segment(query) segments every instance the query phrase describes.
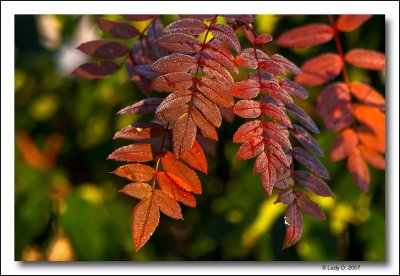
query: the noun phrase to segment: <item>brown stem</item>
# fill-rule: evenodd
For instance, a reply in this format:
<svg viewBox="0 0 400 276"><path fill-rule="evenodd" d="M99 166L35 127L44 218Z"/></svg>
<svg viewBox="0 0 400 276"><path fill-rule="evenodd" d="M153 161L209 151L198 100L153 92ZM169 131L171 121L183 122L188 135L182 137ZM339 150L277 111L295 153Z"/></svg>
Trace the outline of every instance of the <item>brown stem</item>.
<svg viewBox="0 0 400 276"><path fill-rule="evenodd" d="M259 62L256 45L253 40L253 49L256 61L257 61L257 69L258 79L260 87L260 109L263 103L263 94L261 78L261 74L259 66L258 67ZM257 35L253 27L251 30L255 38ZM264 115L261 115L261 121L264 121Z"/></svg>
<svg viewBox="0 0 400 276"><path fill-rule="evenodd" d="M344 56L342 47L339 36L336 26L335 20L333 15L329 15L329 19L334 32L334 35L336 47L339 55L343 63L343 67L342 71L343 77L347 86L349 86L349 80L347 71L346 66L344 60Z"/></svg>
<svg viewBox="0 0 400 276"><path fill-rule="evenodd" d="M162 151L164 147L165 141L169 126L169 122L168 122L164 132L160 149L158 153L158 158L157 160L155 169L156 173L158 172L160 160L161 160L162 152ZM154 176L152 185L152 189L156 188L155 187L156 181L156 176Z"/></svg>

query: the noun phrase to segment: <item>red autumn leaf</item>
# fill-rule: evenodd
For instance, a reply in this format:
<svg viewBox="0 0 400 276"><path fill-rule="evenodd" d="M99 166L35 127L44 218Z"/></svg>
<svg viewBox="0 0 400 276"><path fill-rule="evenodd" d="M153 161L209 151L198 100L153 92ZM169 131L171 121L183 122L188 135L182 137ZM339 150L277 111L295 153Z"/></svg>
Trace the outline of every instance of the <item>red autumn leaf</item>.
<svg viewBox="0 0 400 276"><path fill-rule="evenodd" d="M146 165L140 164L128 164L120 167L116 169L113 173L121 177L123 177L135 182L147 182L151 180L154 177L155 171L152 167Z"/></svg>
<svg viewBox="0 0 400 276"><path fill-rule="evenodd" d="M167 152L161 160L162 165L164 169L167 173L169 177L173 179L181 188L187 191L192 192L196 194L201 194L202 190L200 181L196 173L179 160L175 159L174 155L170 152Z"/></svg>
<svg viewBox="0 0 400 276"><path fill-rule="evenodd" d="M113 60L117 59L129 53L129 48L122 44L117 42L102 40L95 40L89 42L83 43L77 48L84 53L93 57L102 59Z"/></svg>
<svg viewBox="0 0 400 276"><path fill-rule="evenodd" d="M258 66L258 62L254 56L248 53L244 52L240 53L235 59L235 63L245 68L252 69L256 69Z"/></svg>
<svg viewBox="0 0 400 276"><path fill-rule="evenodd" d="M343 62L339 55L331 53L324 53L305 62L301 68L302 73L295 77L295 81L303 85L312 86L321 85L330 81L336 78L340 73L343 67Z"/></svg>
<svg viewBox="0 0 400 276"><path fill-rule="evenodd" d="M243 81L237 82L233 85L231 89L231 93L234 97L241 98L250 99L256 97L260 92L260 87L259 83L251 79L248 79Z"/></svg>
<svg viewBox="0 0 400 276"><path fill-rule="evenodd" d="M324 155L323 151L322 150L319 146L317 141L303 128L297 125L293 125L292 133L293 135L303 146L314 154L323 157Z"/></svg>
<svg viewBox="0 0 400 276"><path fill-rule="evenodd" d="M101 30L115 38L124 39L129 39L134 37L140 34L140 31L127 22L123 22L113 21L101 18L102 17L97 17L96 20Z"/></svg>
<svg viewBox="0 0 400 276"><path fill-rule="evenodd" d="M72 73L74 75L82 78L89 79L100 79L105 78L111 75L119 70L121 68L116 64L112 62L106 61L105 62L93 63L86 63L81 65L75 69Z"/></svg>
<svg viewBox="0 0 400 276"><path fill-rule="evenodd" d="M278 101L280 101L284 103L293 103L293 99L291 97L286 91L281 88L278 81L274 80L262 80L261 86L266 93L273 98Z"/></svg>
<svg viewBox="0 0 400 276"><path fill-rule="evenodd" d="M337 161L341 160L345 158L349 155L353 148L355 148L358 144L358 139L357 135L354 131L354 130L350 128L351 129L346 129L341 132L339 136L337 136L332 145L330 151L330 157L332 161Z"/></svg>
<svg viewBox="0 0 400 276"><path fill-rule="evenodd" d="M274 165L281 173L285 173L290 167L291 161L292 163L291 159L288 159L287 156L283 150L279 143L278 144L275 140L268 138L264 138L265 143L267 146L269 150L269 154L268 156L271 160Z"/></svg>
<svg viewBox="0 0 400 276"><path fill-rule="evenodd" d="M233 138L233 142L236 143L243 143L250 139L251 137L256 136L261 136L263 132L263 128L262 123L260 120L255 120L246 123L239 127L237 131L235 133Z"/></svg>
<svg viewBox="0 0 400 276"><path fill-rule="evenodd" d="M357 133L360 140L364 145L381 153L385 153L385 134L383 133L376 134L373 130L366 126L361 126L357 128Z"/></svg>
<svg viewBox="0 0 400 276"><path fill-rule="evenodd" d="M177 52L190 53L194 53L201 49L201 42L197 39L192 36L186 34L178 33L168 33L170 34L165 34L161 37L157 39L157 44L165 49L169 51Z"/></svg>
<svg viewBox="0 0 400 276"><path fill-rule="evenodd" d="M332 193L329 187L324 181L310 173L305 171L298 170L294 172L295 180L301 185L308 190L312 192L317 195L327 197L332 197Z"/></svg>
<svg viewBox="0 0 400 276"><path fill-rule="evenodd" d="M162 190L166 193L171 197L180 202L190 207L195 207L196 205L196 201L195 197L191 193L184 190L177 185L175 181L164 172L158 172L157 177L158 182Z"/></svg>
<svg viewBox="0 0 400 276"><path fill-rule="evenodd" d="M151 69L157 72L162 73L163 73L186 72L193 68L197 67L197 61L195 57L187 55L181 54L176 54L176 53L161 58L156 61L151 67Z"/></svg>
<svg viewBox="0 0 400 276"><path fill-rule="evenodd" d="M303 220L302 216L301 211L298 206L294 201L292 204L289 204L287 209L285 213L285 222L286 228L285 239L283 243L282 249L285 249L292 246L297 243L300 239L302 234L303 224Z"/></svg>
<svg viewBox="0 0 400 276"><path fill-rule="evenodd" d="M210 30L214 37L215 37L221 41L232 47L237 53L240 53L240 43L233 29L227 25L219 24L213 24L210 26Z"/></svg>
<svg viewBox="0 0 400 276"><path fill-rule="evenodd" d="M131 21L143 21L151 19L158 18L159 16L160 15L152 14L135 14L131 15L129 14L125 14L123 15L122 15L126 20Z"/></svg>
<svg viewBox="0 0 400 276"><path fill-rule="evenodd" d="M272 161L268 158L267 157L265 169L261 173L261 182L267 194L267 198L270 198L273 190L276 179L276 172L275 168L272 163Z"/></svg>
<svg viewBox="0 0 400 276"><path fill-rule="evenodd" d="M295 200L298 205L302 211L316 219L320 220L324 220L325 216L322 210L319 206L318 204L313 201L305 194L299 191L296 191L295 194L296 194L296 198Z"/></svg>
<svg viewBox="0 0 400 276"><path fill-rule="evenodd" d="M293 103L288 103L290 104L286 104L287 109L292 116L303 126L312 132L316 134L319 134L319 130L317 126L311 118L305 111L295 104Z"/></svg>
<svg viewBox="0 0 400 276"><path fill-rule="evenodd" d="M192 146L194 142L197 132L196 125L192 118L190 114L185 113L175 122L173 130L173 146L175 157L179 158L184 151L189 150Z"/></svg>
<svg viewBox="0 0 400 276"><path fill-rule="evenodd" d="M370 176L368 167L358 147L355 147L350 153L347 162L347 168L352 175L354 180L355 180L360 189L364 192L368 192L370 181Z"/></svg>
<svg viewBox="0 0 400 276"><path fill-rule="evenodd" d="M202 33L208 29L207 25L200 20L192 18L185 18L174 22L168 25L164 30L165 33L179 33L191 35L198 35Z"/></svg>
<svg viewBox="0 0 400 276"><path fill-rule="evenodd" d="M235 104L234 109L233 108L235 114L243 118L255 118L261 115L260 103L258 101L248 100L240 100Z"/></svg>
<svg viewBox="0 0 400 276"><path fill-rule="evenodd" d="M277 45L285 47L307 47L322 44L327 42L331 40L334 36L334 30L329 25L323 24L311 23L313 24L308 24L303 26L294 28L286 32L279 37L276 42Z"/></svg>
<svg viewBox="0 0 400 276"><path fill-rule="evenodd" d="M218 137L215 128L202 114L197 108L193 107L190 110L190 115L192 119L195 124L200 130L201 134L203 137L212 139L216 141L218 141Z"/></svg>
<svg viewBox="0 0 400 276"><path fill-rule="evenodd" d="M176 200L171 197L167 194L160 190L154 190L154 200L160 210L166 215L172 218L177 219L182 219L183 221L183 215L182 217L181 209L179 205L176 201Z"/></svg>
<svg viewBox="0 0 400 276"><path fill-rule="evenodd" d="M280 107L270 103L266 103L261 106L263 114L264 114L275 120L277 120L281 122L284 125L289 128L293 127L289 118L284 111L283 108Z"/></svg>
<svg viewBox="0 0 400 276"><path fill-rule="evenodd" d="M280 80L279 83L282 89L292 96L295 97L299 98L303 100L307 99L309 95L305 88L303 87L299 84L295 82L288 79L282 79L284 80Z"/></svg>
<svg viewBox="0 0 400 276"><path fill-rule="evenodd" d="M132 234L136 250L137 251L148 241L154 232L158 225L159 221L159 209L154 200L153 194L152 196L147 197L140 201L140 203L136 205L133 211L132 218Z"/></svg>
<svg viewBox="0 0 400 276"><path fill-rule="evenodd" d="M207 174L207 160L203 150L200 144L195 140L190 150L188 150L182 153L181 158L184 162L193 168L203 172Z"/></svg>
<svg viewBox="0 0 400 276"><path fill-rule="evenodd" d="M285 68L278 62L272 59L267 59L259 62L259 67L264 71L271 74L280 76L284 76L286 73Z"/></svg>
<svg viewBox="0 0 400 276"><path fill-rule="evenodd" d="M130 144L130 145L119 148L110 154L107 158L107 159L111 159L119 161L136 162L146 162L150 161L154 159L152 150L150 144L141 144L138 143L134 144Z"/></svg>
<svg viewBox="0 0 400 276"><path fill-rule="evenodd" d="M126 185L121 189L118 191L130 196L139 199L143 199L149 196L152 192L152 187L149 185L145 183L131 183Z"/></svg>
<svg viewBox="0 0 400 276"><path fill-rule="evenodd" d="M305 166L310 169L310 171L317 175L318 176L327 179L331 178L330 177L328 172L321 162L318 159L311 155L301 148L297 147L294 147L292 151L294 157L297 161Z"/></svg>
<svg viewBox="0 0 400 276"><path fill-rule="evenodd" d="M203 53L209 57L213 59L219 63L224 66L230 71L236 75L240 74L239 73L238 69L234 61L234 58L230 50L223 46L212 42L208 42L205 46L203 50Z"/></svg>
<svg viewBox="0 0 400 276"><path fill-rule="evenodd" d="M232 97L230 93L230 88L223 85L216 79L212 77L208 76L204 76L197 80L197 89L206 97L211 101L217 105L229 108L233 106L234 102Z"/></svg>
<svg viewBox="0 0 400 276"><path fill-rule="evenodd" d="M352 82L349 87L351 93L360 101L364 103L378 108L381 110L385 110L385 98L378 92L372 87L366 84L359 82Z"/></svg>
<svg viewBox="0 0 400 276"><path fill-rule="evenodd" d="M384 158L376 151L365 146L361 145L359 148L361 152L363 157L369 164L378 169L384 170L385 168L386 163Z"/></svg>
<svg viewBox="0 0 400 276"><path fill-rule="evenodd" d="M258 34L254 40L254 43L257 44L265 44L269 42L273 39L271 35L267 34L260 34L259 36Z"/></svg>
<svg viewBox="0 0 400 276"><path fill-rule="evenodd" d="M222 122L222 118L220 110L217 105L212 102L203 95L200 93L196 93L192 98L194 106L198 109L205 118L216 127L220 127Z"/></svg>
<svg viewBox="0 0 400 276"><path fill-rule="evenodd" d="M191 87L193 83L193 77L191 74L182 72L173 72L175 73L170 73L157 77L152 83L152 89L156 90L158 92L175 92L184 91Z"/></svg>
<svg viewBox="0 0 400 276"><path fill-rule="evenodd" d="M288 133L286 128L281 126L280 124L275 123L267 121L263 123L263 128L270 138L277 142L280 146L287 148L291 148L291 144L289 138L289 133Z"/></svg>
<svg viewBox="0 0 400 276"><path fill-rule="evenodd" d="M336 27L339 31L344 32L349 32L354 30L358 28L365 22L370 18L373 16L371 15L351 14L346 14L344 15L340 15L337 21L336 22Z"/></svg>
<svg viewBox="0 0 400 276"><path fill-rule="evenodd" d="M132 114L141 114L154 113L158 107L164 99L162 98L155 97L151 98L147 98L136 103L130 106L124 108L117 113L117 114L121 115Z"/></svg>
<svg viewBox="0 0 400 276"><path fill-rule="evenodd" d="M345 56L345 60L349 63L357 67L358 67L371 70L384 70L385 68L385 55L382 53L376 51L363 49L351 49Z"/></svg>
<svg viewBox="0 0 400 276"><path fill-rule="evenodd" d="M286 58L281 55L277 54L274 54L270 59L276 62L287 71L293 74L297 75L301 73L302 72L300 68L292 62L290 61Z"/></svg>
<svg viewBox="0 0 400 276"><path fill-rule="evenodd" d="M264 149L263 137L259 136L256 136L251 138L242 145L239 149L235 157L239 160L246 160L254 157L259 155Z"/></svg>

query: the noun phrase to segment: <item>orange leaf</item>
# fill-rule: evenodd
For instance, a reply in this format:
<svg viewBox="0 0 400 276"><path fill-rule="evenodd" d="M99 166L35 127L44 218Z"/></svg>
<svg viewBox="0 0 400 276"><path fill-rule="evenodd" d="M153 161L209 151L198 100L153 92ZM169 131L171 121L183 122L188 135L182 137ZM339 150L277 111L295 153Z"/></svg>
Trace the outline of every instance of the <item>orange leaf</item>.
<svg viewBox="0 0 400 276"><path fill-rule="evenodd" d="M166 215L172 218L177 219L182 219L183 221L183 215L182 217L181 209L179 205L176 201L176 200L171 197L167 194L160 190L154 190L154 199L157 205L162 212Z"/></svg>
<svg viewBox="0 0 400 276"><path fill-rule="evenodd" d="M194 142L196 136L197 130L196 125L191 116L187 113L185 113L175 122L173 130L173 146L175 157L179 158L183 152L189 150L192 146Z"/></svg>
<svg viewBox="0 0 400 276"><path fill-rule="evenodd" d="M136 162L147 162L153 160L153 155L152 150L150 144L130 144L132 145L125 146L118 149L113 152L109 155L107 159L111 159L119 161Z"/></svg>
<svg viewBox="0 0 400 276"><path fill-rule="evenodd" d="M371 105L380 109L381 110L385 110L385 98L378 92L372 87L366 84L359 82L352 82L349 87L352 94L360 101L366 104Z"/></svg>
<svg viewBox="0 0 400 276"><path fill-rule="evenodd" d="M167 173L169 177L173 179L180 187L187 191L192 192L196 194L201 194L202 190L200 181L196 173L179 160L177 160L171 152L167 152L161 160L162 165L164 169Z"/></svg>
<svg viewBox="0 0 400 276"><path fill-rule="evenodd" d="M385 168L385 159L376 151L362 145L359 147L363 157L368 163L378 169L384 170Z"/></svg>
<svg viewBox="0 0 400 276"><path fill-rule="evenodd" d="M150 195L142 200L136 206L133 211L132 220L132 234L136 250L139 251L142 246L147 242L154 232L158 225L160 216L159 209L157 205L154 201L154 196Z"/></svg>
<svg viewBox="0 0 400 276"><path fill-rule="evenodd" d="M351 151L347 161L347 167L360 189L364 192L368 192L368 190L370 182L370 176L368 167L358 147L356 147Z"/></svg>
<svg viewBox="0 0 400 276"><path fill-rule="evenodd" d="M359 138L364 145L379 152L384 153L385 151L385 134L376 134L369 128L365 126L361 126L357 128L357 133L359 137Z"/></svg>
<svg viewBox="0 0 400 276"><path fill-rule="evenodd" d="M385 135L385 114L383 113L377 108L365 105L357 104L353 104L354 115L358 121L359 121L368 127L377 135Z"/></svg>
<svg viewBox="0 0 400 276"><path fill-rule="evenodd" d="M118 191L127 195L138 199L142 199L147 197L151 194L152 190L152 187L149 185L145 183L131 183L126 185L121 189Z"/></svg>
<svg viewBox="0 0 400 276"><path fill-rule="evenodd" d="M194 196L189 192L185 191L177 185L175 181L166 174L168 173L162 172L158 172L157 177L158 182L162 190L171 197L180 202L190 207L196 207L196 200Z"/></svg>
<svg viewBox="0 0 400 276"><path fill-rule="evenodd" d="M351 150L357 146L358 144L358 139L357 135L354 131L353 129L344 129L339 136L337 136L331 147L330 153L330 157L332 161L337 161L341 160L345 158L350 154Z"/></svg>
<svg viewBox="0 0 400 276"><path fill-rule="evenodd" d="M145 182L150 181L153 177L155 173L155 170L151 167L146 165L140 164L128 164L120 167L116 169L113 173L121 177L123 177L136 182Z"/></svg>
<svg viewBox="0 0 400 276"><path fill-rule="evenodd" d="M200 144L195 140L190 150L188 150L182 153L181 158L184 162L193 168L203 172L207 174L207 160L203 150Z"/></svg>
<svg viewBox="0 0 400 276"><path fill-rule="evenodd" d="M345 60L349 63L357 67L358 67L371 70L384 70L385 68L385 55L379 52L371 50L361 49L354 49L345 54Z"/></svg>
<svg viewBox="0 0 400 276"><path fill-rule="evenodd" d="M331 53L325 53L311 59L303 64L301 68L302 73L295 77L295 81L303 85L312 86L320 85L325 83L334 79L339 75L341 71L343 66L343 62L339 55Z"/></svg>

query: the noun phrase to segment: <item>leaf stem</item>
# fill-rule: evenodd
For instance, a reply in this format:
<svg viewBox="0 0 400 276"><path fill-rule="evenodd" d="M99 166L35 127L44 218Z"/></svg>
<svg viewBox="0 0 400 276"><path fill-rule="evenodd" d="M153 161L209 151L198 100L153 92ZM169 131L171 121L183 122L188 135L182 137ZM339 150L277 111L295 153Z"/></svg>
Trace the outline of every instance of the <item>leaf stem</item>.
<svg viewBox="0 0 400 276"><path fill-rule="evenodd" d="M333 15L329 15L329 19L332 27L334 31L334 35L336 47L339 55L343 63L343 67L342 72L344 80L347 86L349 86L349 80L347 71L346 66L344 60L344 56L342 47L339 36L336 26L335 20Z"/></svg>
<svg viewBox="0 0 400 276"><path fill-rule="evenodd" d="M159 169L159 165L161 158L163 148L165 143L166 135L168 131L169 126L169 122L168 122L165 128L165 129L162 140L161 146L158 154L158 158L156 164L155 171L156 171L155 175L157 173ZM154 190L156 182L156 176L154 176L152 185L152 189Z"/></svg>
<svg viewBox="0 0 400 276"><path fill-rule="evenodd" d="M255 58L257 62L257 69L258 79L260 87L260 109L263 103L263 94L261 78L261 74L259 65L259 61L257 51L256 45L254 41L253 42L253 49ZM254 29L253 26L251 30L255 38L257 35L257 34ZM264 115L261 115L261 121L264 121Z"/></svg>

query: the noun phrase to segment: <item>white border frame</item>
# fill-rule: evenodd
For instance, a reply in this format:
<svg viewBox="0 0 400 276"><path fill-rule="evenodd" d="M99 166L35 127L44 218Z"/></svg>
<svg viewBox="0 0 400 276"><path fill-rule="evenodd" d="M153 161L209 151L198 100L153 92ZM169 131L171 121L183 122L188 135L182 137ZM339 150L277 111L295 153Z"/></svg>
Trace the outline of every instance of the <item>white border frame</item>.
<svg viewBox="0 0 400 276"><path fill-rule="evenodd" d="M115 14L124 13L131 8L134 13L173 14L184 13L269 14L386 14L386 35L387 81L386 90L388 143L386 181L387 256L387 261L382 263L351 262L361 264L361 270L350 272L354 274L399 274L399 144L399 3L388 1L269 1L262 2L250 1L197 1L156 1L152 2L140 1L121 2L117 1L105 2L64 2L60 1L48 2L35 1L21 2L3 2L1 8L1 158L1 273L9 275L18 274L44 275L53 274L91 274L100 275L117 273L122 274L155 274L159 273L176 275L189 274L276 274L344 274L348 271L322 271L322 264L349 264L351 263L304 262L227 262L155 263L92 262L58 263L35 263L29 264L14 261L14 130L14 98L14 14Z"/></svg>

